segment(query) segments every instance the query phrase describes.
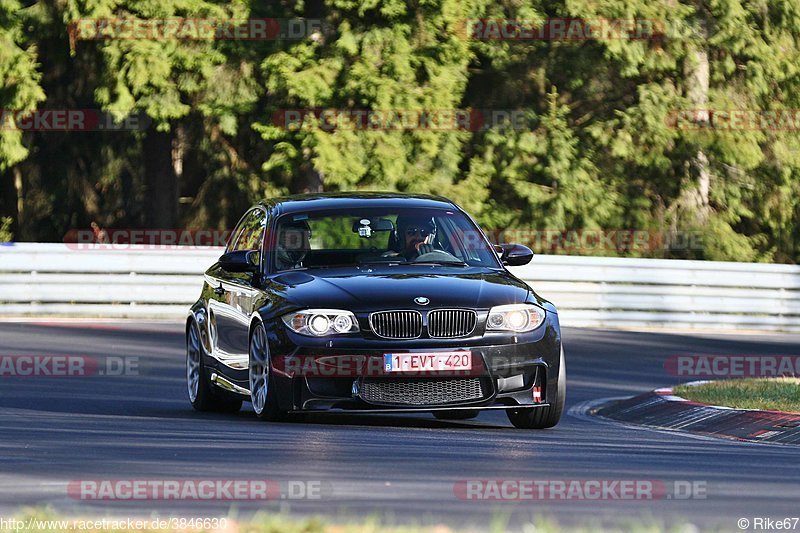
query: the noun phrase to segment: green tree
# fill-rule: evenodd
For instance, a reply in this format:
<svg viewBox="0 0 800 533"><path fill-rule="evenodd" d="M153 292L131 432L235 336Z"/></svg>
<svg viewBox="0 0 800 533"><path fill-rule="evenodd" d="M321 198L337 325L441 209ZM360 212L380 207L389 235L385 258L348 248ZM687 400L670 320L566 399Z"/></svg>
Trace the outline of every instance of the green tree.
<svg viewBox="0 0 800 533"><path fill-rule="evenodd" d="M24 194L21 174L12 167L27 157L29 152L23 141L23 132L16 127L17 118L33 111L45 97L39 82L41 77L37 62L37 49L29 34L24 31L25 14L20 3L15 0L1 0L0 5L0 212L13 215L18 224L23 222L25 214Z"/></svg>
<svg viewBox="0 0 800 533"><path fill-rule="evenodd" d="M554 90L547 96L547 109L543 115L533 115L534 128L527 130L500 126L489 131L481 144L483 152L471 160L471 171L490 181L490 199L481 213L484 223L493 228L530 228L540 231L556 231L576 228L597 229L614 217L618 199L616 194L605 186L590 154L582 151L577 137L568 121L568 107L558 102L558 93Z"/></svg>
<svg viewBox="0 0 800 533"><path fill-rule="evenodd" d="M347 190L355 188L429 192L453 196L469 207L478 207L487 198L484 184L461 174L462 152L471 132L456 128L446 131L406 128L384 128L369 132L357 127L343 127L332 130L315 126L312 121L299 129L289 129L271 119L273 113L288 109L320 108L385 113L393 110L442 112L459 108L467 81L467 67L470 57L469 43L460 35L463 23L476 9L468 2L446 0L413 4L396 1L379 3L343 1L330 2L325 17L336 25L310 40L290 44L286 49L266 57L262 63L270 105L267 115L256 127L273 149L263 168L277 181L291 184L293 190Z"/></svg>
<svg viewBox="0 0 800 533"><path fill-rule="evenodd" d="M596 42L622 78L636 80L636 100L613 116L589 126L600 146L607 148L627 176L647 176L640 184L644 194L628 194L627 219L650 218L669 228L696 229L706 232L704 258L731 260L770 260L778 250L781 233L787 247L785 224L771 220L789 220L797 210L797 203L787 197L798 138L796 131L743 130L727 131L710 128L704 115L697 112L698 122L685 129L675 128L675 114L687 110L776 110L797 104L799 59L796 36L800 30L800 6L790 1L743 3L736 0L669 3L611 1L600 4L586 0L567 0L570 13L588 18L635 18L659 21L664 33L656 39L642 40L617 39ZM765 200L773 211L764 225ZM777 206L776 197L788 202Z"/></svg>
<svg viewBox="0 0 800 533"><path fill-rule="evenodd" d="M36 47L23 30L25 17L21 4L15 0L2 0L0 4L0 106L3 122L0 128L0 172L24 159L29 154L22 142L22 132L15 128L13 114L24 114L33 111L45 96L39 84L41 76L37 63Z"/></svg>
<svg viewBox="0 0 800 533"><path fill-rule="evenodd" d="M226 206L228 198L241 196L235 192L251 183L254 172L234 141L242 122L255 103L259 92L251 64L241 55L241 45L224 41L172 38L159 39L116 39L78 43L77 54L100 49L102 60L94 97L101 107L119 119L141 111L154 122L138 139L143 154L138 170L143 188L146 224L162 228L176 227L182 222L177 215L181 181L190 181L199 188L193 194L194 214L187 217L186 223L209 224L211 218L221 219L223 226L233 224L228 212L241 210L250 198ZM249 8L242 4L222 5L202 0L143 2L108 1L87 3L71 2L64 15L65 25L82 18L143 19L211 19L215 21L239 21L250 16ZM215 211L212 203L222 195L223 211ZM182 175L186 167L198 172L193 176Z"/></svg>

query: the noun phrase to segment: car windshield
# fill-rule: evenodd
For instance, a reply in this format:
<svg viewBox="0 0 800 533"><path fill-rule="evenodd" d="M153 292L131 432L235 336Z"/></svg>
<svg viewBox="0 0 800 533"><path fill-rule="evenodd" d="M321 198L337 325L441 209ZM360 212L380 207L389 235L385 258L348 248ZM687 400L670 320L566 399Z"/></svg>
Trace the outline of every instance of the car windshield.
<svg viewBox="0 0 800 533"><path fill-rule="evenodd" d="M271 241L273 264L276 271L353 266L415 264L458 266L474 266L498 268L500 264L493 249L472 221L461 212L454 209L381 209L371 208L316 211L288 214L279 218Z"/></svg>

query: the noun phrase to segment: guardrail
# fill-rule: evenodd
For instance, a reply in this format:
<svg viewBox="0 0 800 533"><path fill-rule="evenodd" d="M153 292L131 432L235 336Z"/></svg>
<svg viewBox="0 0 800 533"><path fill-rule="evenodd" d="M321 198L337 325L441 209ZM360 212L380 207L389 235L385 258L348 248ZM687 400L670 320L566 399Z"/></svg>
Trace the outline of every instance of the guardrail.
<svg viewBox="0 0 800 533"><path fill-rule="evenodd" d="M568 326L621 327L650 327L800 331L800 266L696 261L538 255L528 266L511 268L515 274L526 281L541 295L557 304L562 324ZM18 243L0 246L0 316L66 316L160 318L180 319L199 294L204 270L221 254L222 248L201 248L154 250L147 247L126 246L122 249L77 249L64 244Z"/></svg>
<svg viewBox="0 0 800 533"><path fill-rule="evenodd" d="M124 245L116 249L111 246L90 249L83 245L69 245L57 243L16 243L0 246L0 316L74 316L140 318L179 318L185 316L189 306L199 297L202 284L202 273L222 254L222 248L154 249L148 246Z"/></svg>

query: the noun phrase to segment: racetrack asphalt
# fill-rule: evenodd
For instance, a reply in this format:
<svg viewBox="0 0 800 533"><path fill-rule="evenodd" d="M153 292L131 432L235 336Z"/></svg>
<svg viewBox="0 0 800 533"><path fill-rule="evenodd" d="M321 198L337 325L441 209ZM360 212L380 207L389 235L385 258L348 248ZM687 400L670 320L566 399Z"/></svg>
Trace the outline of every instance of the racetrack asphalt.
<svg viewBox="0 0 800 533"><path fill-rule="evenodd" d="M335 517L381 516L389 522L484 527L494 519L507 519L510 528L544 516L563 524L618 525L639 518L667 525L691 522L700 527L736 531L738 518L800 516L800 447L739 443L621 425L583 414L590 404L602 399L624 397L696 379L671 375L663 368L668 356L705 354L744 355L800 355L800 336L638 332L564 328L568 372L567 411L556 429L541 431L515 430L502 412L489 412L466 422L437 421L430 415L319 415L299 423L258 422L247 404L238 415L195 413L186 399L183 328L180 323L110 322L40 323L0 322L0 357L23 355L78 355L104 361L109 357L125 357L138 365L128 375L72 377L0 377L0 516L10 516L24 506L49 506L68 515L151 516L251 516L255 511L329 515ZM79 480L254 479L319 483L323 490L320 499L277 499L270 501L85 501L67 488ZM692 499L562 500L499 502L460 499L453 487L463 480L509 480L652 480L671 488L675 482L692 481L705 492Z"/></svg>

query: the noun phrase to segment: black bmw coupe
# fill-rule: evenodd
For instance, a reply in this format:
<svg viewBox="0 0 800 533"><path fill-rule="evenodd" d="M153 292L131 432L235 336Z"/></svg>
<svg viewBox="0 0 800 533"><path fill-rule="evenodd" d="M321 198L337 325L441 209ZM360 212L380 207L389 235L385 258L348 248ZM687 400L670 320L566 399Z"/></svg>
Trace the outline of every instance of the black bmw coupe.
<svg viewBox="0 0 800 533"><path fill-rule="evenodd" d="M247 210L232 233L224 254L207 270L201 295L188 314L186 328L188 396L197 410L237 411L248 400L259 418L282 421L303 413L330 412L372 413L429 412L442 419L468 419L485 410L504 410L517 428L548 428L557 424L564 408L566 383L565 360L556 308L504 267L527 264L534 254L523 245L492 245L473 220L455 204L441 197L387 193L304 194L267 200Z"/></svg>

